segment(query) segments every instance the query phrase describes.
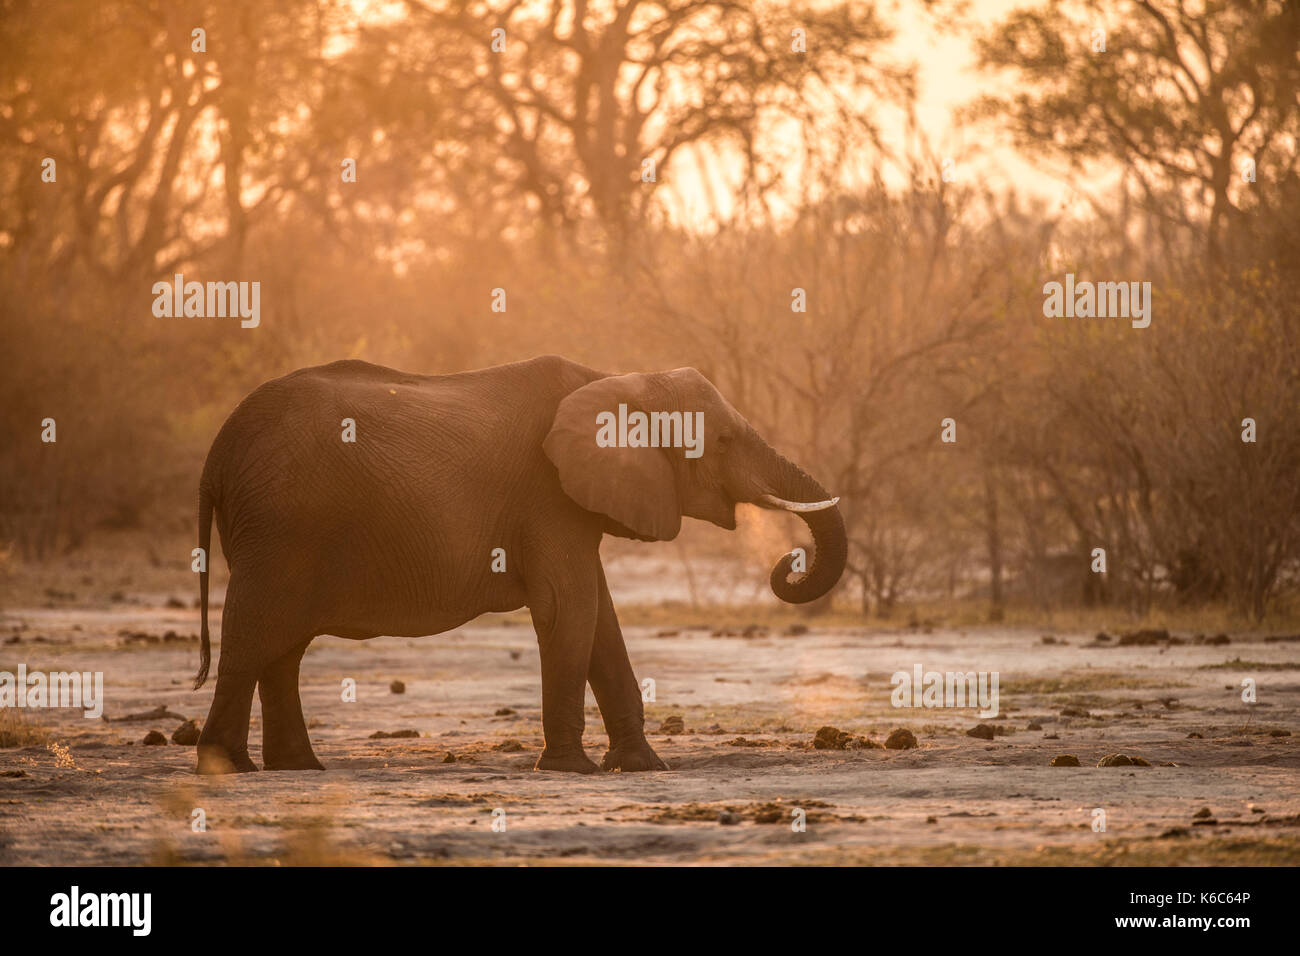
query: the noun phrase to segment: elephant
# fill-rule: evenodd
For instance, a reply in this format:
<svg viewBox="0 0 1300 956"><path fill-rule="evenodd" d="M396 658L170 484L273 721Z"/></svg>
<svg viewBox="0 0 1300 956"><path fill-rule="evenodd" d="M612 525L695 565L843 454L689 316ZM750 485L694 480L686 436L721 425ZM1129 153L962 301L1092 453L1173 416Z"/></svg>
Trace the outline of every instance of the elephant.
<svg viewBox="0 0 1300 956"><path fill-rule="evenodd" d="M208 555L214 513L229 573L215 692L197 747L199 774L255 771L247 749L252 695L259 692L263 714L263 763L267 770L323 770L309 739L299 697L299 665L310 642L320 634L359 640L385 635L415 637L449 631L485 613L528 608L539 645L544 746L535 770L583 772L668 770L645 738L642 699L606 582L598 548L605 534L650 541L673 540L685 515L734 531L738 502L795 512L811 531L813 556L786 553L771 572L770 587L783 602L804 603L823 597L841 577L848 551L839 502L809 475L775 451L700 372L690 367L655 373L607 374L555 355L445 376L411 374L353 359L298 370L259 386L238 405L213 440L199 483L199 544ZM610 741L599 768L583 747L585 689L589 682ZM201 659L194 689L204 685L211 661L208 610L209 573L200 567ZM699 422L696 448L683 447L678 420ZM645 417L656 434L646 439Z"/></svg>

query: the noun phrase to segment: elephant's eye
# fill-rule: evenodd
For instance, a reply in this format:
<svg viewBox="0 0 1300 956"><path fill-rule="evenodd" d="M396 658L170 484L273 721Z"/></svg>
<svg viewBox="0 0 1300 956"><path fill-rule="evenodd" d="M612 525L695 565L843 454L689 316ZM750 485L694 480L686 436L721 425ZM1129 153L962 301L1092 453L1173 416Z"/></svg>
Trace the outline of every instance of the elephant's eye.
<svg viewBox="0 0 1300 956"><path fill-rule="evenodd" d="M719 453L725 453L729 448L732 442L732 435L724 433L717 436L714 440L714 450Z"/></svg>

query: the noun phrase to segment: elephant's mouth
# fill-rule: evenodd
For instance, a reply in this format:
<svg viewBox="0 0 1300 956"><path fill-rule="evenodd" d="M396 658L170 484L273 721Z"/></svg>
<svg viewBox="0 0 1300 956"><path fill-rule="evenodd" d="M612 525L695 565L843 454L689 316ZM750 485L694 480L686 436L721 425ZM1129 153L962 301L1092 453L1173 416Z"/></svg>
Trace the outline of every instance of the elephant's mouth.
<svg viewBox="0 0 1300 956"><path fill-rule="evenodd" d="M724 501L716 518L711 518L712 522L725 530L733 530L737 529L736 510L737 501L733 500L728 497Z"/></svg>

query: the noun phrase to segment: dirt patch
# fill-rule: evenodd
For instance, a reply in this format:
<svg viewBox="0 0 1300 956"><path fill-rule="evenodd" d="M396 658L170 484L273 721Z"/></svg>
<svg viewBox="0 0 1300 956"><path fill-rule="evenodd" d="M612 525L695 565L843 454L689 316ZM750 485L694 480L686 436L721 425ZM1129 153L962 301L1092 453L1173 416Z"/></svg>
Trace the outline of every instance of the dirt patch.
<svg viewBox="0 0 1300 956"><path fill-rule="evenodd" d="M152 605L142 598L87 608L33 608L0 614L0 633L44 636L3 648L7 662L30 669L103 671L105 720L88 720L75 710L44 710L37 717L1 712L0 799L0 864L126 865L150 863L650 863L723 865L789 863L1154 865L1300 863L1300 673L1292 644L1233 634L1240 665L1208 641L1096 647L1090 632L1056 630L1053 644L1040 641L1041 629L990 628L899 633L839 625L787 635L785 626L715 638L689 616L624 630L637 677L656 680L656 700L645 705L651 744L671 768L668 772L580 776L532 771L541 744L539 661L531 627L491 620L423 639L316 640L303 661L301 689L313 744L326 770L196 778L194 749L170 742L180 724L205 718L214 684L193 692L194 646L180 641L122 643L118 633L190 634L196 612L166 605L167 591ZM998 670L1003 688L1000 713L989 719L972 708L895 708L888 675L921 663L930 671ZM588 695L585 743L596 762L608 747L594 698ZM1258 705L1247 704L1225 670L1258 671ZM250 740L253 760L261 765L261 707L255 699ZM909 748L853 747L851 741L883 741L906 728ZM356 702L340 701L341 676L357 681ZM1107 809L1107 833L1091 830L1091 812ZM1097 766L1113 753L1129 757L1129 765ZM1191 814L1207 804L1214 814L1198 823ZM150 731L164 737L156 747L141 743ZM1048 766L1068 754L1079 766Z"/></svg>

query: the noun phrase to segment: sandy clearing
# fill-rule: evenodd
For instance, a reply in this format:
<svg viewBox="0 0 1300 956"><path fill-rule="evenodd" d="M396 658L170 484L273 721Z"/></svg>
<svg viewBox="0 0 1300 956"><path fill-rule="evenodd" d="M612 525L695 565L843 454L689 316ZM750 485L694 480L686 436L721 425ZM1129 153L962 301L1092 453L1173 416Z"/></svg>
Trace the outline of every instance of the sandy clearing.
<svg viewBox="0 0 1300 956"><path fill-rule="evenodd" d="M76 765L64 768L44 746L0 750L0 783L0 862L7 864L198 862L533 862L681 863L1300 862L1300 645L1234 637L1230 646L1096 647L1088 635L1056 633L1057 645L1021 629L897 633L835 628L796 636L715 637L707 630L626 629L637 676L655 679L656 700L646 706L652 743L673 769L666 773L580 777L531 771L541 745L537 649L531 629L494 620L425 639L317 640L303 663L302 696L324 773L266 773L214 779L193 776L193 748L140 745L149 729L170 735L180 721L104 722L61 710L37 714ZM132 642L119 631L188 635L196 631L194 611L125 606L106 609L13 609L0 616L0 633L22 641L0 644L0 669L104 671L109 718L162 706L188 717L204 717L213 687L189 690L197 659L195 644ZM895 709L890 702L890 675L919 663L927 670L997 670L1001 686L1000 736L985 741L964 735L979 719L973 710ZM881 742L894 727L909 727L921 742L917 750L814 751L812 736L825 723ZM598 759L606 743L594 701L589 699L587 752ZM1155 767L1097 768L1097 759L1111 752L1141 755ZM672 737L654 732L668 715L681 715L687 732ZM1241 678L1257 680L1258 704L1241 703ZM1047 766L1061 752L1079 756L1080 769ZM340 701L344 677L358 681L358 702ZM420 737L376 740L369 734L410 729ZM1194 811L1208 805L1217 824L1193 825ZM261 723L254 704L253 758L259 760ZM207 832L191 832L193 809L206 813ZM790 827L794 807L807 814L806 833ZM1092 830L1095 809L1106 811L1106 832ZM1091 718L1061 716L1066 707L1089 711ZM494 811L504 815L505 831L493 831ZM389 692L394 679L405 682L405 694ZM515 740L521 752L494 749Z"/></svg>

